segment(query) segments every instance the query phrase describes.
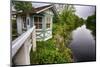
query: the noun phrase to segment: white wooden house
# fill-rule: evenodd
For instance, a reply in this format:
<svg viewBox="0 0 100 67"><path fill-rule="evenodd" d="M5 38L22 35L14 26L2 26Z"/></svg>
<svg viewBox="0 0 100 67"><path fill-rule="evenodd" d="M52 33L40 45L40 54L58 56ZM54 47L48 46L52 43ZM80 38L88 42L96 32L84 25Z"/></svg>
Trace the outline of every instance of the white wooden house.
<svg viewBox="0 0 100 67"><path fill-rule="evenodd" d="M49 39L52 38L52 26L53 20L52 22L53 16L56 12L53 7L53 5L47 4L46 5L38 6L39 7L32 6L34 7L32 11L31 10L28 14L21 12L23 11L18 12L14 11L13 10L11 14L14 15L11 17L14 17L15 14L17 25L17 32L19 35L16 39L12 41L12 47L11 51L12 51L11 55L13 64L18 65L29 65L30 63L30 50L33 49L31 50L36 51L36 40L39 41L44 41Z"/></svg>
<svg viewBox="0 0 100 67"><path fill-rule="evenodd" d="M49 39L52 38L52 22L54 21L52 21L54 13L54 10L52 5L48 4L49 5L40 6L35 8L34 5L32 11L30 11L28 16L26 19L26 14L22 12L20 12L16 13L17 17L16 15L17 19L16 18L17 21L17 28L18 34L21 34L34 25L36 28L36 40L39 41L44 41Z"/></svg>

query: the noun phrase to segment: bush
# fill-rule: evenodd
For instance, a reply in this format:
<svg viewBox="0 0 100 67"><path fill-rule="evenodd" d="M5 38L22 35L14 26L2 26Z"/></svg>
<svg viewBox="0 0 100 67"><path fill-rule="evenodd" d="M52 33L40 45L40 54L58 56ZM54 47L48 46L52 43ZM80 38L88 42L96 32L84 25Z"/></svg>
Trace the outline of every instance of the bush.
<svg viewBox="0 0 100 67"><path fill-rule="evenodd" d="M30 55L31 57L31 64L46 64L59 63L63 63L72 62L71 56L70 53L71 55L71 50L68 48L64 49L64 50L62 53L59 48L57 49L55 44L53 40L54 39L51 39L45 42L41 41L43 42L37 42L37 48L36 52L32 52L32 50L30 54L32 55Z"/></svg>

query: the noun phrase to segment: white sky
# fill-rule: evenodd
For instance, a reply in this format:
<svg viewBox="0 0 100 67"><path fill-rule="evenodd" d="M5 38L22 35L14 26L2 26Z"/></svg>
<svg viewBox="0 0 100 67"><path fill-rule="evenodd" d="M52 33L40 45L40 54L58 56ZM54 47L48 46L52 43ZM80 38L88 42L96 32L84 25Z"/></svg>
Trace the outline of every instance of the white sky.
<svg viewBox="0 0 100 67"><path fill-rule="evenodd" d="M49 5L51 4L43 3L32 3L32 6L35 8L43 6Z"/></svg>
<svg viewBox="0 0 100 67"><path fill-rule="evenodd" d="M80 17L84 18L85 19L89 16L94 14L95 10L95 6L86 6L76 5L74 6L76 9L76 14Z"/></svg>

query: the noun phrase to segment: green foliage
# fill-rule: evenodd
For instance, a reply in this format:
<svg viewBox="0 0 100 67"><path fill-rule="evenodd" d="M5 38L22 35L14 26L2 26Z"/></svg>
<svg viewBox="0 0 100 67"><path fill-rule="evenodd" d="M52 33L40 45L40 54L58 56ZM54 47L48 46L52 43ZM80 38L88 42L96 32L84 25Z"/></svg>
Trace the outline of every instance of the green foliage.
<svg viewBox="0 0 100 67"><path fill-rule="evenodd" d="M14 6L17 11L21 11L22 10L24 12L30 12L28 11L32 10L32 6L31 2L19 1L13 1Z"/></svg>
<svg viewBox="0 0 100 67"><path fill-rule="evenodd" d="M71 38L72 40L71 36L71 32L74 28L75 29L80 26L84 24L84 22L85 22L83 18L79 18L76 14L75 16L75 7L74 9L73 5L69 5L65 6L65 8L63 10L59 15L59 19L57 23L55 23L54 27L53 25L53 30L54 32L53 33L56 38L57 42L60 43L60 41L61 40L57 40L62 38L62 42L61 43L65 43L63 44L68 46L68 43L69 45ZM58 25L58 26L57 27L57 25Z"/></svg>
<svg viewBox="0 0 100 67"><path fill-rule="evenodd" d="M70 56L71 52L70 49L66 48L66 50L65 48L63 52L58 51L61 49L56 48L56 46L53 39L51 39L45 42L43 41L41 42L37 42L37 50L38 51L34 52L31 51L30 55L31 53L30 57L31 55L31 64L46 64L59 63L65 63L66 61L66 63L71 62L72 62L72 60Z"/></svg>
<svg viewBox="0 0 100 67"><path fill-rule="evenodd" d="M61 13L62 14L59 14L60 19L61 21L60 22L64 23L71 24L71 22L74 22L73 18L75 11L74 7L72 6L74 5L67 5Z"/></svg>
<svg viewBox="0 0 100 67"><path fill-rule="evenodd" d="M59 15L59 17L60 21L58 22L62 23L65 28L63 29L67 29L64 31L69 30L70 31L78 27L79 26L83 25L85 22L83 18L79 18L75 13L75 9L73 5L67 5Z"/></svg>
<svg viewBox="0 0 100 67"><path fill-rule="evenodd" d="M46 41L39 42L38 40L37 44L37 48L36 52L32 52L32 50L30 54L32 55L30 55L31 57L31 64L45 64L60 63L67 63L72 62L72 53L70 49L68 47L69 42L70 44L71 35L70 37L70 32L68 31L64 32L64 30L66 26L63 26L64 24L57 22L59 23L54 23L53 26L53 38ZM66 39L66 44L65 42Z"/></svg>
<svg viewBox="0 0 100 67"><path fill-rule="evenodd" d="M96 14L95 14L91 16L90 16L87 18L86 27L91 30L93 35L96 37Z"/></svg>
<svg viewBox="0 0 100 67"><path fill-rule="evenodd" d="M64 27L63 26L61 23L54 23L53 26L53 38L46 41L39 42L38 40L37 44L37 48L36 52L32 52L32 50L30 54L32 55L30 55L31 57L31 64L45 64L60 63L67 63L72 62L72 54L71 50L67 47L69 43L68 42L70 42L70 40L68 40L72 37L68 35L70 35L69 32L66 36L68 37L65 37L67 41L67 43L68 44L65 44L64 37L65 36L63 36L65 32L63 32Z"/></svg>
<svg viewBox="0 0 100 67"><path fill-rule="evenodd" d="M54 14L53 19L53 23L58 23L60 21L58 16L55 16Z"/></svg>

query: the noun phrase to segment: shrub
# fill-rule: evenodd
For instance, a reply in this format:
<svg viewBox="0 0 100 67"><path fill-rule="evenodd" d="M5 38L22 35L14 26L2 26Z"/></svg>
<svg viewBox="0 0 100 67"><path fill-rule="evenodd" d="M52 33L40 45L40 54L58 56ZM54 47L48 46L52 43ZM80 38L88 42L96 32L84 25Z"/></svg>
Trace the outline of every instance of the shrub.
<svg viewBox="0 0 100 67"><path fill-rule="evenodd" d="M51 39L45 42L41 41L43 42L37 42L37 50L38 51L34 52L31 51L30 55L31 53L30 57L31 55L31 64L46 64L59 63L63 63L72 62L71 56L70 53L71 55L71 50L67 48L65 49L63 49L65 50L61 52L59 48L57 49L55 44L54 43L53 39Z"/></svg>

